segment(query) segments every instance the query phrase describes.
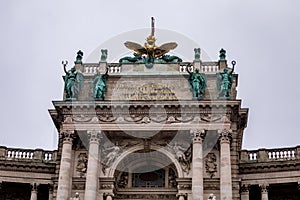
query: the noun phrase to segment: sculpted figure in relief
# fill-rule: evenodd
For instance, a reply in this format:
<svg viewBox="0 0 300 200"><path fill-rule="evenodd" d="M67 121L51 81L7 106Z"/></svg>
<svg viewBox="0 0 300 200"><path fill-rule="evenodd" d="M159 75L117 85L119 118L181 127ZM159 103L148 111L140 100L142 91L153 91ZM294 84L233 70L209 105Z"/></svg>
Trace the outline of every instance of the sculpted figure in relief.
<svg viewBox="0 0 300 200"><path fill-rule="evenodd" d="M168 144L168 146L172 149L175 156L177 160L178 160L182 167L183 171L188 172L190 169L191 150L190 148L184 148L181 146L176 143L175 141L173 145Z"/></svg>
<svg viewBox="0 0 300 200"><path fill-rule="evenodd" d="M86 173L87 167L87 160L88 162L87 154L85 153L80 153L78 156L78 160L76 168L77 171L81 173Z"/></svg>

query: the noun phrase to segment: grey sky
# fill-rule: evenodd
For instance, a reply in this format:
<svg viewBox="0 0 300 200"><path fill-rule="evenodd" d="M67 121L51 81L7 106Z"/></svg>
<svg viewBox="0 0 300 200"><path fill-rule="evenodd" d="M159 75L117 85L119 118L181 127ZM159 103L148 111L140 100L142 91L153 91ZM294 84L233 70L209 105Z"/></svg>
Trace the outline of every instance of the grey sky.
<svg viewBox="0 0 300 200"><path fill-rule="evenodd" d="M1 111L0 121L1 127L0 145L15 147L56 149L56 131L47 110L53 107L51 101L62 99L63 81L61 77L64 73L61 64L62 60L74 61L76 53L79 49L83 50L86 56L102 43L120 33L137 29L149 27L151 15L156 18L156 27L176 31L192 39L214 60L218 60L218 50L224 47L227 51L227 57L230 62L234 58L237 62L236 71L239 75L238 97L243 100L242 105L250 109L248 127L245 132L243 147L249 149L295 146L300 144L299 136L300 132L299 123L299 117L300 109L298 105L300 94L298 83L300 61L299 57L300 49L300 14L298 10L300 6L300 1L249 0L245 1L235 0L222 0L203 1L199 0L183 1L165 0L155 1L135 0L119 1L113 0L99 1L64 1L54 0L50 1L32 0L21 1L13 0L1 0L0 5L0 16L1 34L0 41L1 77L0 81L1 95L0 105Z"/></svg>

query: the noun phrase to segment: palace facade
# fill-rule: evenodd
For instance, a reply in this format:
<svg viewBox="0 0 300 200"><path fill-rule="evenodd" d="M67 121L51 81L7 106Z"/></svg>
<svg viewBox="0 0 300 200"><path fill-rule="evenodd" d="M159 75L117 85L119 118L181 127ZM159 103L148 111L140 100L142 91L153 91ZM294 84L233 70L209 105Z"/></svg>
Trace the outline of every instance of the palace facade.
<svg viewBox="0 0 300 200"><path fill-rule="evenodd" d="M142 200L146 199L171 200L204 200L209 199L232 200L300 200L300 146L283 148L250 150L242 149L243 134L248 121L248 108L241 108L241 100L236 99L238 80L238 75L233 72L235 63L227 63L225 51L220 51L220 60L205 62L200 59L200 49L195 49L195 59L190 62L184 62L178 57L165 56L165 51L161 55L156 51L141 57L126 57L118 63L106 63L107 51L103 50L99 63L82 63L82 52L77 55L73 71L66 70L64 100L52 102L55 108L48 110L59 133L58 149L54 151L39 149L28 149L0 147L0 199L11 200L67 200L71 199L100 200ZM146 45L144 50L149 52L151 47ZM127 44L130 48L137 52L135 48ZM67 69L67 62L63 65ZM150 38L147 42L151 45Z"/></svg>

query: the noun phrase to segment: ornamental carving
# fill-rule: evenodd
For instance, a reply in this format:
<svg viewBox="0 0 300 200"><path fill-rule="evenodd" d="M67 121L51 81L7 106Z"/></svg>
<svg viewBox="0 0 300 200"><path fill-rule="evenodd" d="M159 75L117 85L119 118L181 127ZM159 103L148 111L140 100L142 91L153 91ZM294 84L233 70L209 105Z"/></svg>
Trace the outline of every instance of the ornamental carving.
<svg viewBox="0 0 300 200"><path fill-rule="evenodd" d="M175 194L117 194L116 197L116 199L148 199L155 200L153 199L168 200L176 200L177 198Z"/></svg>
<svg viewBox="0 0 300 200"><path fill-rule="evenodd" d="M173 154L180 164L182 168L183 171L189 173L190 169L191 159L192 161L192 156L191 147L185 148L181 145L180 145L176 142L172 143L166 145L170 148L170 150Z"/></svg>
<svg viewBox="0 0 300 200"><path fill-rule="evenodd" d="M178 186L178 190L191 190L192 189L192 185L190 184L181 184L179 185Z"/></svg>
<svg viewBox="0 0 300 200"><path fill-rule="evenodd" d="M118 181L117 182L117 186L120 188L126 188L128 183L128 172L123 172L120 177Z"/></svg>
<svg viewBox="0 0 300 200"><path fill-rule="evenodd" d="M249 192L249 185L247 185L243 184L241 187L241 189L240 189L242 193L246 193Z"/></svg>
<svg viewBox="0 0 300 200"><path fill-rule="evenodd" d="M206 135L206 131L204 130L200 130L196 129L198 130L192 130L191 132L193 139L194 142L200 142L202 143Z"/></svg>
<svg viewBox="0 0 300 200"><path fill-rule="evenodd" d="M220 136L220 143L230 143L232 136L231 130L223 129L225 130L219 130Z"/></svg>
<svg viewBox="0 0 300 200"><path fill-rule="evenodd" d="M116 145L112 145L114 146L107 147L102 150L103 156L102 155L103 159L102 170L105 175L106 173L106 169L111 166L116 159L123 151L123 148L126 146L121 147Z"/></svg>
<svg viewBox="0 0 300 200"><path fill-rule="evenodd" d="M75 136L75 131L73 130L62 130L60 133L60 138L64 140L62 141L65 141L72 142L76 135Z"/></svg>
<svg viewBox="0 0 300 200"><path fill-rule="evenodd" d="M213 153L208 153L205 160L205 165L206 173L209 174L210 178L214 177L216 175L217 171L217 158L215 154Z"/></svg>
<svg viewBox="0 0 300 200"><path fill-rule="evenodd" d="M175 171L171 168L169 168L169 172L168 176L169 186L171 188L176 188L177 184L176 178L177 178Z"/></svg>
<svg viewBox="0 0 300 200"><path fill-rule="evenodd" d="M84 172L85 174L87 170L87 167L88 157L86 153L81 153L78 155L78 159L76 167L76 172L77 170L80 174L80 176L83 176Z"/></svg>
<svg viewBox="0 0 300 200"><path fill-rule="evenodd" d="M261 184L260 187L262 193L267 193L269 189L269 185L265 184Z"/></svg>

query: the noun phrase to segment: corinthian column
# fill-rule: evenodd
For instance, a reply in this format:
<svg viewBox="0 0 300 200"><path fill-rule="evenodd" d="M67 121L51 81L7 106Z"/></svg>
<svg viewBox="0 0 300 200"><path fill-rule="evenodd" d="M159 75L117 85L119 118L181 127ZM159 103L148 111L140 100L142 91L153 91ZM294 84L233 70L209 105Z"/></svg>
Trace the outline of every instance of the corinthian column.
<svg viewBox="0 0 300 200"><path fill-rule="evenodd" d="M31 192L31 195L30 200L37 200L37 187L36 183L35 183L31 185L31 190L32 188Z"/></svg>
<svg viewBox="0 0 300 200"><path fill-rule="evenodd" d="M85 198L83 199L92 200L96 200L97 196L98 180L98 165L100 158L99 150L99 146L101 131L88 131L89 141L89 152L87 170L86 178L85 191Z"/></svg>
<svg viewBox="0 0 300 200"><path fill-rule="evenodd" d="M59 174L58 184L57 195L57 199L66 200L70 199L70 190L71 172L71 168L72 144L74 136L74 130L68 130L66 131L62 131L61 136L63 140L62 151Z"/></svg>
<svg viewBox="0 0 300 200"><path fill-rule="evenodd" d="M241 200L249 200L249 186L247 185L242 185L241 188Z"/></svg>
<svg viewBox="0 0 300 200"><path fill-rule="evenodd" d="M266 184L262 184L261 186L260 184L261 192L261 200L268 200L268 192L269 186Z"/></svg>
<svg viewBox="0 0 300 200"><path fill-rule="evenodd" d="M206 133L205 130L194 130L192 131L193 135L193 144L192 163L192 192L193 200L203 200L203 154L202 143L204 139Z"/></svg>
<svg viewBox="0 0 300 200"><path fill-rule="evenodd" d="M221 130L223 131L219 131L220 135L220 184L220 199L225 200L232 200L232 184L231 165L230 148L231 132L228 130Z"/></svg>

